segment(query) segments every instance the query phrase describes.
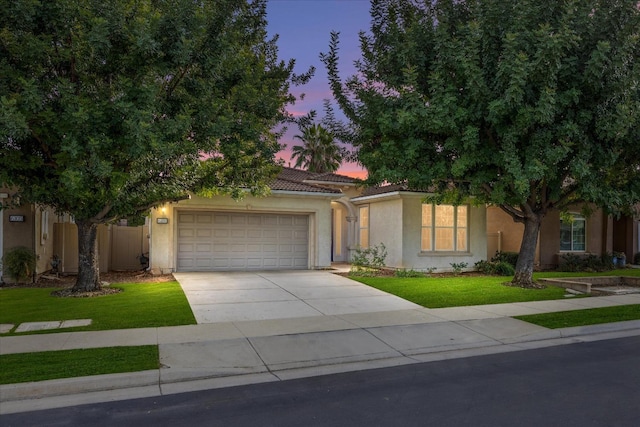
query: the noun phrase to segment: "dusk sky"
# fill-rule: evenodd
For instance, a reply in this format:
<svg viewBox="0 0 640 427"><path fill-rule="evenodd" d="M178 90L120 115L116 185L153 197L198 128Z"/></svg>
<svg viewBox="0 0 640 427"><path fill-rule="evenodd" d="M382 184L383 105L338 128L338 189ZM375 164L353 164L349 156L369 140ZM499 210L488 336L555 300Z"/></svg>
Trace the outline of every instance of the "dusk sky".
<svg viewBox="0 0 640 427"><path fill-rule="evenodd" d="M279 34L279 55L283 60L296 59L295 71L300 74L313 65L317 68L313 78L307 85L293 88L294 94L305 93L305 99L289 107L289 112L298 115L303 115L314 109L318 112L318 121L323 117L323 99L332 99L325 68L319 58L320 53L328 51L331 30L340 32L340 68L342 77L351 76L354 72L353 62L360 57L358 34L361 30L368 31L370 25L369 0L268 0L267 13L269 35ZM287 133L280 142L287 145L287 149L280 153L279 157L283 158L287 164L290 160L290 150L293 145L300 145L300 140L294 140L293 136L300 133L296 126L290 126ZM354 164L344 164L337 173L359 176L363 175L362 168ZM338 107L333 105L337 115L341 117Z"/></svg>

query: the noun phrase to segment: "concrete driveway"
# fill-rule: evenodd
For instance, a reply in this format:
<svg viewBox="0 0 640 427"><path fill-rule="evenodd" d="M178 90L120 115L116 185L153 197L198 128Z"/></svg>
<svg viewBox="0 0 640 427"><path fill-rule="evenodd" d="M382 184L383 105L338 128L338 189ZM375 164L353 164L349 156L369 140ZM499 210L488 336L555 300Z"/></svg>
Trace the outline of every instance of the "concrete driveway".
<svg viewBox="0 0 640 427"><path fill-rule="evenodd" d="M258 320L321 316L419 309L423 308L418 305L335 274L324 271L304 271L221 272L213 272L173 273L186 295L198 324Z"/></svg>

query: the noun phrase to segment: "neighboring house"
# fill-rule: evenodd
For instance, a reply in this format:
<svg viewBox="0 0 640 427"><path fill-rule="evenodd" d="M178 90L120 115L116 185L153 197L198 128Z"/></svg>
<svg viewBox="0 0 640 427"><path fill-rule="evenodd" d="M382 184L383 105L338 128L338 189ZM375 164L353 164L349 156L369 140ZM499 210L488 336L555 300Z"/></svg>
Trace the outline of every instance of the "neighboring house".
<svg viewBox="0 0 640 427"><path fill-rule="evenodd" d="M51 209L31 204L22 204L15 208L0 209L0 258L14 247L23 246L33 250L36 256L36 275L42 274L52 269L51 263L55 255L60 261L58 272L63 273L77 273L78 255L77 229L69 215L58 216ZM118 270L134 270L141 269L139 255L148 252L148 226L136 227L129 227L122 225L102 225L98 229L99 266L101 271ZM8 202L15 197L16 190L8 188L0 188L0 198L2 202Z"/></svg>
<svg viewBox="0 0 640 427"><path fill-rule="evenodd" d="M7 252L16 247L26 247L34 251L36 255L36 274L40 274L50 269L50 261L53 254L52 223L53 214L50 209L45 209L38 206L25 204L14 208L0 209L0 261ZM0 203L16 202L16 190L11 188L0 187ZM0 266L0 282L2 282L3 274Z"/></svg>
<svg viewBox="0 0 640 427"><path fill-rule="evenodd" d="M551 211L544 218L541 226L535 260L536 267L542 269L549 269L556 268L562 261L562 256L566 254L587 255L592 254L598 256L615 252L625 252L628 262L632 262L635 253L639 251L640 244L639 223L638 218L625 216L619 219L615 219L605 214L602 209L595 209L593 213L586 217L580 213L580 205L568 210L571 217L571 221L563 221L559 211ZM496 251L519 252L524 228L523 224L515 223L510 216L497 207L492 206L487 209L488 257L492 257Z"/></svg>

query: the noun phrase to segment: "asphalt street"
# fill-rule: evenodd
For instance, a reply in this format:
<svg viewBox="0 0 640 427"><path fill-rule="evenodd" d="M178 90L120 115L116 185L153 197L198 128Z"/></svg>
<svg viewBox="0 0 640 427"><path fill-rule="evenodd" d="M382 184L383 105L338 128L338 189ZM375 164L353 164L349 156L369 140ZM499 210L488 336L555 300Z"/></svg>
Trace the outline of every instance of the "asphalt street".
<svg viewBox="0 0 640 427"><path fill-rule="evenodd" d="M640 426L640 336L473 357L279 382L132 400L88 405L1 416L0 422L2 426L169 426L404 426L613 426Z"/></svg>

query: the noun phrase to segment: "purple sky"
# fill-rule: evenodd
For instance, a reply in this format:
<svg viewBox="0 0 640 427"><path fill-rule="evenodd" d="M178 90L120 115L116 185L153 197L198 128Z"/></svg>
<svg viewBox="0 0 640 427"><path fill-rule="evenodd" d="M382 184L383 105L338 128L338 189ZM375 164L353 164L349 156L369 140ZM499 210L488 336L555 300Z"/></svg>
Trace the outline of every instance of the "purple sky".
<svg viewBox="0 0 640 427"><path fill-rule="evenodd" d="M319 58L320 52L327 52L331 31L340 31L340 70L343 77L354 74L353 61L360 57L358 32L362 30L368 31L370 25L369 0L268 0L267 10L268 30L270 35L279 34L279 55L284 61L292 58L296 60L295 72L302 73L312 65L316 67L316 72L309 84L293 89L294 94L306 93L305 99L289 107L289 112L298 115L303 115L315 109L321 119L323 99L332 99L325 68ZM288 148L279 154L287 163L290 159L289 151L293 145L299 145L299 141L293 139L293 135L300 133L296 126L290 127L281 141ZM345 164L337 173L360 175L362 170L358 165ZM334 105L335 113L340 117L339 109Z"/></svg>

